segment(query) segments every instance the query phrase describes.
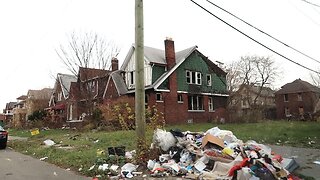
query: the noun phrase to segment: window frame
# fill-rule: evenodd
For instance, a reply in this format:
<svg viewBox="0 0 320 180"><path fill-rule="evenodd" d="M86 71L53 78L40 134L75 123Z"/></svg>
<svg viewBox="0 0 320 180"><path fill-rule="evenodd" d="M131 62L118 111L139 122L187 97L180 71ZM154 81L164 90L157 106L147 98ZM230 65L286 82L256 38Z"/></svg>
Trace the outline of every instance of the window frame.
<svg viewBox="0 0 320 180"><path fill-rule="evenodd" d="M163 102L163 98L162 93L156 93L156 102ZM158 99L158 97L159 97L159 98Z"/></svg>
<svg viewBox="0 0 320 180"><path fill-rule="evenodd" d="M177 102L179 103L183 103L184 101L183 102L183 98L182 94L178 94L177 97Z"/></svg>
<svg viewBox="0 0 320 180"><path fill-rule="evenodd" d="M192 95L188 96L188 111L191 112L202 112L206 111L204 109L204 98L203 96L195 95Z"/></svg>
<svg viewBox="0 0 320 180"><path fill-rule="evenodd" d="M284 102L289 102L289 99L288 94L284 94Z"/></svg>
<svg viewBox="0 0 320 180"><path fill-rule="evenodd" d="M206 76L207 86L212 86L212 78L211 74L207 74ZM208 77L209 77L209 78L208 79Z"/></svg>
<svg viewBox="0 0 320 180"><path fill-rule="evenodd" d="M208 97L208 108L209 112L214 112L215 111L214 106L214 104L213 97Z"/></svg>
<svg viewBox="0 0 320 180"><path fill-rule="evenodd" d="M203 85L202 84L202 73L197 71L186 70L186 80L187 84Z"/></svg>
<svg viewBox="0 0 320 180"><path fill-rule="evenodd" d="M303 101L302 98L302 93L298 93L297 95L298 99L298 101Z"/></svg>

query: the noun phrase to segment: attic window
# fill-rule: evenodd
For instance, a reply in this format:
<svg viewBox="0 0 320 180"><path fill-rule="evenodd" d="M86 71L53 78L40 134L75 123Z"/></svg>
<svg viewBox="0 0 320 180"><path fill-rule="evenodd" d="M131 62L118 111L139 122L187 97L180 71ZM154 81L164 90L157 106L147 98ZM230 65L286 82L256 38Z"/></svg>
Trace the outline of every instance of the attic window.
<svg viewBox="0 0 320 180"><path fill-rule="evenodd" d="M212 74L207 74L206 76L207 86L212 86L211 75Z"/></svg>
<svg viewBox="0 0 320 180"><path fill-rule="evenodd" d="M188 70L186 70L186 79L188 84L192 84L201 85L202 83L202 76L201 72L192 71Z"/></svg>

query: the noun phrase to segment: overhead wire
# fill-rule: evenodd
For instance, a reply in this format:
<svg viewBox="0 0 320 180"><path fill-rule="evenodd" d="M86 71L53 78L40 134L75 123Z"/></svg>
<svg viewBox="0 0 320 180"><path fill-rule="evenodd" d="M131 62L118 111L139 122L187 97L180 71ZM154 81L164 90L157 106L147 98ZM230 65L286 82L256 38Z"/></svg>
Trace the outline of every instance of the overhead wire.
<svg viewBox="0 0 320 180"><path fill-rule="evenodd" d="M320 5L318 5L314 3L310 2L306 0L300 0L302 1L309 4L320 8Z"/></svg>
<svg viewBox="0 0 320 180"><path fill-rule="evenodd" d="M275 40L280 43L289 48L299 53L320 64L320 61L306 54L291 46L276 38L260 29L256 27L242 19L221 7L214 3L209 0L206 0L206 1L223 11L234 17L244 23L260 32L266 35L274 40Z"/></svg>
<svg viewBox="0 0 320 180"><path fill-rule="evenodd" d="M267 49L272 52L293 63L297 65L315 73L320 74L320 72L314 70L299 63L281 54L265 45L261 43L255 39L251 37L245 33L235 27L214 14L210 11L193 0L189 0L199 7L211 15L224 23L235 30L248 38L253 41Z"/></svg>

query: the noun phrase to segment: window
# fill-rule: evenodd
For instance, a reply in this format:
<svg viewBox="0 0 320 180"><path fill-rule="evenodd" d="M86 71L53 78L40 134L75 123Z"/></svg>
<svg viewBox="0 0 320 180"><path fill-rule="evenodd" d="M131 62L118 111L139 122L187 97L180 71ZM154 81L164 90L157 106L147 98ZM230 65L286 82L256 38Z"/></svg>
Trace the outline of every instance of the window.
<svg viewBox="0 0 320 180"><path fill-rule="evenodd" d="M156 93L156 101L159 102L163 102L162 95L161 93Z"/></svg>
<svg viewBox="0 0 320 180"><path fill-rule="evenodd" d="M87 82L87 89L88 93L92 92L92 93L96 92L96 81L91 81Z"/></svg>
<svg viewBox="0 0 320 180"><path fill-rule="evenodd" d="M285 107L285 115L286 117L290 117L291 116L290 111L291 110L287 107Z"/></svg>
<svg viewBox="0 0 320 180"><path fill-rule="evenodd" d="M178 98L177 102L178 100L178 103L183 103L183 99L182 94L178 94L177 98Z"/></svg>
<svg viewBox="0 0 320 180"><path fill-rule="evenodd" d="M302 101L302 94L300 93L298 93L298 101Z"/></svg>
<svg viewBox="0 0 320 180"><path fill-rule="evenodd" d="M284 94L284 102L288 102L288 94Z"/></svg>
<svg viewBox="0 0 320 180"><path fill-rule="evenodd" d="M145 103L147 106L149 99L149 95L146 94L145 97Z"/></svg>
<svg viewBox="0 0 320 180"><path fill-rule="evenodd" d="M212 85L211 78L211 74L207 74L206 76L207 86L211 86Z"/></svg>
<svg viewBox="0 0 320 180"><path fill-rule="evenodd" d="M58 101L61 101L62 99L62 92L59 92L58 95Z"/></svg>
<svg viewBox="0 0 320 180"><path fill-rule="evenodd" d="M208 98L208 103L209 111L214 111L214 109L213 98L211 97Z"/></svg>
<svg viewBox="0 0 320 180"><path fill-rule="evenodd" d="M199 72L191 71L187 70L186 73L186 79L188 84L192 84L201 85L202 83L202 74Z"/></svg>
<svg viewBox="0 0 320 180"><path fill-rule="evenodd" d="M203 110L203 97L201 96L194 95L192 96L188 96L188 110Z"/></svg>
<svg viewBox="0 0 320 180"><path fill-rule="evenodd" d="M134 79L134 72L132 71L130 72L129 73L129 85L134 85L135 84Z"/></svg>

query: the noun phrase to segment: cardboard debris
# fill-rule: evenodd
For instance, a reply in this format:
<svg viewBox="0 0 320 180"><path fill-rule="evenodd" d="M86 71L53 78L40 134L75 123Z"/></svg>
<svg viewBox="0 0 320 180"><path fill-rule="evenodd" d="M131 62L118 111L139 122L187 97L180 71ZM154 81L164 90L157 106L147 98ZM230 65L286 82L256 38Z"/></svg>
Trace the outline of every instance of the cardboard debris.
<svg viewBox="0 0 320 180"><path fill-rule="evenodd" d="M203 137L202 144L201 148L202 147L203 148L209 143L211 143L220 147L223 149L225 147L224 143L221 139L210 134L207 134L207 135Z"/></svg>

